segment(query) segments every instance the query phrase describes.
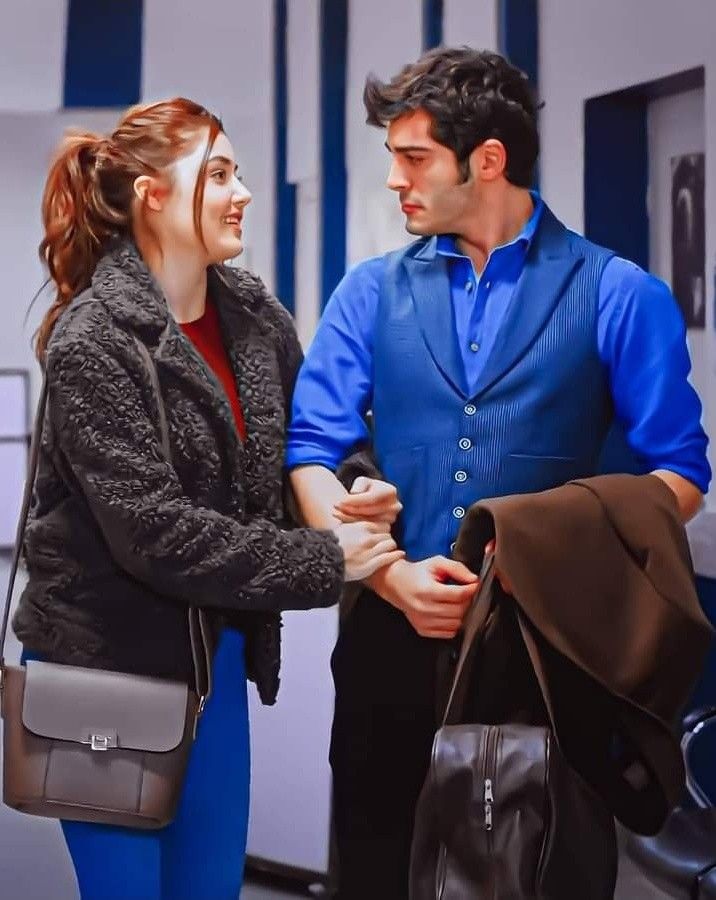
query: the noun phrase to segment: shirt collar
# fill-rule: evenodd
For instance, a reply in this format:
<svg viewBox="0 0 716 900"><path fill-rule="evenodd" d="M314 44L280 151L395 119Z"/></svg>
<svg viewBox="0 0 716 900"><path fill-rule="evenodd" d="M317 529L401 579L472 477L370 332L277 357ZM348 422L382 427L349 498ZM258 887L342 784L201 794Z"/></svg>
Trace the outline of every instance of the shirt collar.
<svg viewBox="0 0 716 900"><path fill-rule="evenodd" d="M537 230L544 207L544 202L537 191L530 191L534 206L532 214L519 234L510 242L494 249L500 250L510 246L519 245L527 252ZM449 257L465 257L458 248L455 235L449 234L442 234L437 237L436 253Z"/></svg>

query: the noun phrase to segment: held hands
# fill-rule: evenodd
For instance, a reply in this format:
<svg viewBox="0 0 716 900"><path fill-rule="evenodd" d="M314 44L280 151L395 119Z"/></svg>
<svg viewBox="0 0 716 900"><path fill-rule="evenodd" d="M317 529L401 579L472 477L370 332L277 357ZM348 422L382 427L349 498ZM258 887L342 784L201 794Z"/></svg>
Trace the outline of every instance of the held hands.
<svg viewBox="0 0 716 900"><path fill-rule="evenodd" d="M334 529L345 556L345 581L363 581L379 569L405 558L405 553L398 546L390 535L390 526L394 523L403 507L398 500L398 493L391 483L361 475L354 481L350 493L333 506L333 515L339 523Z"/></svg>
<svg viewBox="0 0 716 900"><path fill-rule="evenodd" d="M353 482L350 493L334 505L333 514L338 523L334 529L345 555L345 581L358 581L369 577L378 570L404 558L406 554L399 549L390 534L390 529L402 508L395 486L383 481L361 476Z"/></svg>
<svg viewBox="0 0 716 900"><path fill-rule="evenodd" d="M405 553L397 548L397 544L389 533L389 524L376 522L357 521L338 524L333 528L344 554L345 564L345 582L365 579L379 569L404 559Z"/></svg>
<svg viewBox="0 0 716 900"><path fill-rule="evenodd" d="M397 490L393 485L387 482L363 476L358 476L351 487L350 493L334 506L333 514L340 521L345 523L362 521L393 525L402 509L402 505L399 501Z"/></svg>

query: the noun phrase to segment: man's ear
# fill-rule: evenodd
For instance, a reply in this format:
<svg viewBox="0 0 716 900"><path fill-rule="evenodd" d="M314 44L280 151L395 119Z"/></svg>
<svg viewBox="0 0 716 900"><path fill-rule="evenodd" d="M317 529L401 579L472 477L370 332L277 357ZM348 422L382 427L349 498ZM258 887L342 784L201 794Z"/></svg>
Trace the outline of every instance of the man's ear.
<svg viewBox="0 0 716 900"><path fill-rule="evenodd" d="M499 140L492 138L485 141L474 149L470 157L470 169L474 178L486 182L491 182L504 175L507 167L507 153L504 144Z"/></svg>
<svg viewBox="0 0 716 900"><path fill-rule="evenodd" d="M135 195L142 205L150 210L160 212L162 209L168 192L166 186L158 178L148 175L141 175L136 178L133 185L133 190Z"/></svg>

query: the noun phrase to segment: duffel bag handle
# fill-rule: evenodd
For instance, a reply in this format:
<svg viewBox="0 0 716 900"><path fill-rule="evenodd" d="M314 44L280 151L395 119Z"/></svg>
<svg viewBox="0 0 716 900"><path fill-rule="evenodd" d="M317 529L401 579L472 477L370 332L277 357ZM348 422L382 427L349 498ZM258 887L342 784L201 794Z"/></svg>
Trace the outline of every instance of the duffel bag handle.
<svg viewBox="0 0 716 900"><path fill-rule="evenodd" d="M443 716L442 725L455 724L459 723L464 707L465 695L469 684L470 658L484 635L490 612L493 606L493 593L495 574L495 556L493 551L485 554L480 573L480 586L465 619L462 643L448 699ZM543 665L535 639L532 633L532 626L526 619L516 601L514 605L519 628L531 662L555 737L557 733L553 706Z"/></svg>
<svg viewBox="0 0 716 900"><path fill-rule="evenodd" d="M467 664L468 660L483 635L489 615L493 605L494 559L494 552L485 553L480 573L479 589L469 609L464 621L462 643L451 687L443 716L442 725L457 723L462 715L471 666Z"/></svg>

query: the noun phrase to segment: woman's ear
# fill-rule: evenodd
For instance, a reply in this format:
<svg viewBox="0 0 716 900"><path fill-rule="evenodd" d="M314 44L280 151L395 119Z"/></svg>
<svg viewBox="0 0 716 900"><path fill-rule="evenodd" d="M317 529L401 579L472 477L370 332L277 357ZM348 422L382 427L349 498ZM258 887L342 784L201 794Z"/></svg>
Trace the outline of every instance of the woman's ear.
<svg viewBox="0 0 716 900"><path fill-rule="evenodd" d="M135 196L145 208L158 212L162 210L167 194L167 188L155 177L148 175L141 175L136 178L133 185L133 189Z"/></svg>

